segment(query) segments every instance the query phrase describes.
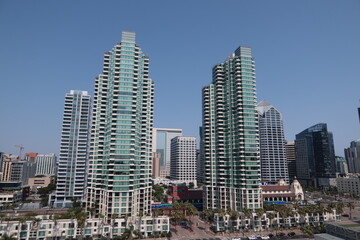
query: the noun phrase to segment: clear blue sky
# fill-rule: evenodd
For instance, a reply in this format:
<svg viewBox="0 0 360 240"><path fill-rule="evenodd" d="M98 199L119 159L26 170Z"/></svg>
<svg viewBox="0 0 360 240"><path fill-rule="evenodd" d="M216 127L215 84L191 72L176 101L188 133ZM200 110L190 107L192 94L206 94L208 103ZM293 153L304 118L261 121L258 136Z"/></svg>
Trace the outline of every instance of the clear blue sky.
<svg viewBox="0 0 360 240"><path fill-rule="evenodd" d="M265 99L279 109L283 114L286 140L292 141L297 133L316 123L325 122L334 134L336 153L343 156L343 148L349 145L350 141L360 138L360 126L356 109L360 104L360 0L344 0L254 1L229 0L219 1L206 0L158 1L19 1L1 0L0 5L0 151L17 154L18 150L13 145L24 144L25 152L58 153L59 148L64 95L72 89L86 90L93 94L94 79L101 72L103 52L109 50L121 37L121 30L137 31L137 40L144 52L150 56L150 74L155 83L155 127L184 128L184 134L198 136L198 128L201 124L201 88L211 82L211 68L229 55L240 45L252 46L256 64L258 102Z"/></svg>

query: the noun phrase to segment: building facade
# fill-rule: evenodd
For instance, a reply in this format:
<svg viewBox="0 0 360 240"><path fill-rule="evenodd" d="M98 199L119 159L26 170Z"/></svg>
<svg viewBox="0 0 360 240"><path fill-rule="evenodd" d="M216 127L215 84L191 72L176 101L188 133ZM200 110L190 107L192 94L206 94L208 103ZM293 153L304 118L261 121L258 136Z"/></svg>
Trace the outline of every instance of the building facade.
<svg viewBox="0 0 360 240"><path fill-rule="evenodd" d="M56 175L56 157L54 153L50 153L52 154L38 154L36 157L36 175Z"/></svg>
<svg viewBox="0 0 360 240"><path fill-rule="evenodd" d="M288 184L282 179L281 178L277 184L265 185L261 187L262 189L262 194L263 200L265 205L271 205L283 202L301 201L304 200L304 193L301 185L296 179L290 184Z"/></svg>
<svg viewBox="0 0 360 240"><path fill-rule="evenodd" d="M288 169L289 176L289 180L292 182L294 180L297 175L296 170L296 163L295 146L295 142L288 142L285 144L286 150L286 157Z"/></svg>
<svg viewBox="0 0 360 240"><path fill-rule="evenodd" d="M160 177L163 178L168 177L170 176L171 154L171 141L174 137L178 136L182 136L182 129L159 128L158 128L154 128L153 131L153 152L155 152L159 154L160 158Z"/></svg>
<svg viewBox="0 0 360 240"><path fill-rule="evenodd" d="M65 95L65 100L63 118L60 150L57 177L56 193L54 207L58 208L71 207L73 197L81 200L84 196L84 190L87 186L86 175L88 160L88 154L90 131L90 123L91 97L86 91L72 90Z"/></svg>
<svg viewBox="0 0 360 240"><path fill-rule="evenodd" d="M342 177L336 178L336 183L338 191L344 193L348 193L353 194L356 196L360 196L360 177L358 176L345 176L347 177Z"/></svg>
<svg viewBox="0 0 360 240"><path fill-rule="evenodd" d="M332 133L327 130L327 124L323 123L319 123L307 129L296 135L295 145L296 155L296 159L297 177L301 184L306 186L325 187L329 187L329 178L335 178L336 167L335 162L335 157L333 137Z"/></svg>
<svg viewBox="0 0 360 240"><path fill-rule="evenodd" d="M289 183L289 179L288 168L286 158L286 152L284 135L282 115L274 106L269 103L265 101L261 101L256 107L258 113L259 121L260 147L261 176L262 182L277 183L281 179L285 180L285 182Z"/></svg>
<svg viewBox="0 0 360 240"><path fill-rule="evenodd" d="M13 161L10 166L10 176L9 181L14 182L19 182L21 181L23 186L28 184L28 179L34 177L36 174L36 163L32 162L24 161Z"/></svg>
<svg viewBox="0 0 360 240"><path fill-rule="evenodd" d="M90 238L99 239L112 239L120 236L128 229L132 227L144 237L149 238L153 235L165 237L170 230L170 226L169 217L165 216L151 217L153 216L144 216L141 218L136 218L134 222L128 221L123 218L118 218L112 219L110 223L104 223L103 218L94 218L86 219L83 227L79 225L76 219L64 219L50 220L47 215L45 219L36 218L40 221L27 220L23 222L15 221L0 221L0 237L2 237L6 232L8 236L12 236L17 239L26 240L34 240L59 239L57 240Z"/></svg>
<svg viewBox="0 0 360 240"><path fill-rule="evenodd" d="M36 162L36 160L38 153L25 153L25 161L29 161Z"/></svg>
<svg viewBox="0 0 360 240"><path fill-rule="evenodd" d="M258 126L258 117L255 109L256 105L256 92L255 67L250 47L243 47L241 46L222 63L215 65L213 69L213 79L211 84L203 88L203 122L201 139L204 157L204 182L205 186L204 191L204 208L210 209L219 208L226 209L230 208L237 211L243 208L256 209L262 207L260 185L259 133Z"/></svg>
<svg viewBox="0 0 360 240"><path fill-rule="evenodd" d="M152 157L153 155L152 162L152 177L153 179L160 178L160 153L156 152L151 153L153 154Z"/></svg>
<svg viewBox="0 0 360 240"><path fill-rule="evenodd" d="M350 143L350 147L344 149L345 157L348 167L349 174L350 173L360 173L360 140L355 140L357 141L353 141Z"/></svg>
<svg viewBox="0 0 360 240"><path fill-rule="evenodd" d="M196 185L196 137L176 136L171 141L171 156L170 179L175 180L188 180L193 181Z"/></svg>
<svg viewBox="0 0 360 240"><path fill-rule="evenodd" d="M348 168L346 161L344 157L337 156L335 157L336 165L336 173L340 174L345 175L349 173Z"/></svg>
<svg viewBox="0 0 360 240"><path fill-rule="evenodd" d="M88 174L88 184L86 198L86 209L95 209L95 215L102 214L109 220L113 214L121 216L136 216L141 212L145 214L149 213L151 201L152 155L152 147L154 84L149 77L149 59L135 42L135 32L122 32L122 41L117 43L111 51L105 52L104 59L103 72L95 79L95 84L92 127L91 132L89 169Z"/></svg>

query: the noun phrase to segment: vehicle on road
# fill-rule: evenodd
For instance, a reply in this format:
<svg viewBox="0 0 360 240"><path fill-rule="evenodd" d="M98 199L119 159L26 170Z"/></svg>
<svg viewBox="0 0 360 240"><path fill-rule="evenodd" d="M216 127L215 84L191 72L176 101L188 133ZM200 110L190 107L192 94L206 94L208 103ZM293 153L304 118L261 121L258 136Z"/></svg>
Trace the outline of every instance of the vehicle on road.
<svg viewBox="0 0 360 240"><path fill-rule="evenodd" d="M291 237L296 235L296 233L294 232L289 232L288 235L289 236Z"/></svg>

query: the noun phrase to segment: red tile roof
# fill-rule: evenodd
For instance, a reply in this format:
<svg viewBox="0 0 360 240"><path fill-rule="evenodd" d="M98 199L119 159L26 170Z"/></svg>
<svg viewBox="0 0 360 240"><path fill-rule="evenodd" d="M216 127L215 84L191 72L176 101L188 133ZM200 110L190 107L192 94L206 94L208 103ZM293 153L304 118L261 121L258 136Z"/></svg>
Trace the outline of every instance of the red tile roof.
<svg viewBox="0 0 360 240"><path fill-rule="evenodd" d="M283 186L275 185L264 185L266 186L261 186L263 192L266 191L290 191L290 185Z"/></svg>

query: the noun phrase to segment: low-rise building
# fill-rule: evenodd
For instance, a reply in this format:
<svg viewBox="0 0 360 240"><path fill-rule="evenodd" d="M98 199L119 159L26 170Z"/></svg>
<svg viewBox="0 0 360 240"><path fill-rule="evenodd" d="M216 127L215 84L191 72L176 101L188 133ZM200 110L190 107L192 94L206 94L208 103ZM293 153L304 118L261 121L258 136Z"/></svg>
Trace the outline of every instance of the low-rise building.
<svg viewBox="0 0 360 240"><path fill-rule="evenodd" d="M45 177L39 177L29 178L28 181L28 185L31 187L29 188L38 187L47 187L51 182L51 177L47 176Z"/></svg>
<svg viewBox="0 0 360 240"><path fill-rule="evenodd" d="M349 193L357 195L357 196L360 195L360 177L356 175L348 175L345 177L338 177L336 180L337 188L339 192L345 193Z"/></svg>
<svg viewBox="0 0 360 240"><path fill-rule="evenodd" d="M230 215L226 214L223 216L219 214L215 214L214 218L214 222L212 227L215 232L220 232L228 230L245 231L251 230L256 232L270 229L274 229L296 227L307 225L316 226L329 222L340 221L340 217L334 209L333 212L316 213L301 215L294 211L293 216L283 217L278 213L273 211L269 211L265 212L262 216L258 216L254 212L248 217L241 213L237 219L232 219ZM274 218L270 219L270 212Z"/></svg>
<svg viewBox="0 0 360 240"><path fill-rule="evenodd" d="M264 204L267 204L279 202L284 202L295 201L304 200L304 193L300 183L299 183L296 178L290 185L286 183L283 179L280 179L279 183L275 185L265 185L261 186L262 191L262 195Z"/></svg>
<svg viewBox="0 0 360 240"><path fill-rule="evenodd" d="M147 216L143 217L139 217L126 219L122 218L117 219L113 219L108 223L101 218L93 219L86 219L85 223L83 227L78 226L77 219L60 219L56 220L42 219L40 222L32 221L21 222L17 221L6 221L0 223L0 238L5 234L9 235L13 234L16 239L27 240L34 239L38 240L53 239L67 239L71 238L76 239L80 236L98 238L112 238L116 236L120 236L124 233L126 228L132 227L139 232L142 236L147 237L157 234L165 234L169 233L169 217L165 216L154 217Z"/></svg>
<svg viewBox="0 0 360 240"><path fill-rule="evenodd" d="M4 208L6 204L10 204L20 202L22 199L23 194L22 191L15 191L13 192L0 192L0 209L2 209Z"/></svg>
<svg viewBox="0 0 360 240"><path fill-rule="evenodd" d="M351 240L356 240L360 239L360 226L358 222L351 221L349 220L350 221L332 222L328 222L325 224L326 232L329 235L338 237L342 239Z"/></svg>
<svg viewBox="0 0 360 240"><path fill-rule="evenodd" d="M184 184L188 186L190 185L190 183L194 184L194 187L197 187L197 181L195 180L173 180L166 178L155 178L157 179L152 179L154 185L158 184L165 185L173 185Z"/></svg>
<svg viewBox="0 0 360 240"><path fill-rule="evenodd" d="M198 210L202 211L203 209L203 189L189 189L188 186L184 185L185 184L181 184L179 185L175 185L169 186L168 190L170 195L170 197L168 197L168 202L171 203L176 201L181 202L188 202L194 205Z"/></svg>

